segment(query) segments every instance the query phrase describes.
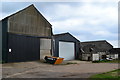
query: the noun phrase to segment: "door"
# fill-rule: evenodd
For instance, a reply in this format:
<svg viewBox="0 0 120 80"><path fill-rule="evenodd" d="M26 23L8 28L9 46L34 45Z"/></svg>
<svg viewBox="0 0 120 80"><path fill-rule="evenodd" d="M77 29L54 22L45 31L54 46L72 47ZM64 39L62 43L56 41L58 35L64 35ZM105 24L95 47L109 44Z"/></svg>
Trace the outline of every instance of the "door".
<svg viewBox="0 0 120 80"><path fill-rule="evenodd" d="M45 56L51 56L51 39L49 39L41 38L40 41L40 60L43 60Z"/></svg>
<svg viewBox="0 0 120 80"><path fill-rule="evenodd" d="M107 58L106 55L102 55L102 59L106 59Z"/></svg>
<svg viewBox="0 0 120 80"><path fill-rule="evenodd" d="M59 57L65 58L63 59L66 60L73 60L75 57L75 46L74 42L65 42L59 41Z"/></svg>
<svg viewBox="0 0 120 80"><path fill-rule="evenodd" d="M90 56L88 56L88 61L90 61Z"/></svg>
<svg viewBox="0 0 120 80"><path fill-rule="evenodd" d="M8 52L9 50L8 55L8 62L19 62L30 61L39 60L40 53L39 55L40 52L39 50L40 48L40 43L38 38L30 37L19 35L15 35L9 34L8 39Z"/></svg>

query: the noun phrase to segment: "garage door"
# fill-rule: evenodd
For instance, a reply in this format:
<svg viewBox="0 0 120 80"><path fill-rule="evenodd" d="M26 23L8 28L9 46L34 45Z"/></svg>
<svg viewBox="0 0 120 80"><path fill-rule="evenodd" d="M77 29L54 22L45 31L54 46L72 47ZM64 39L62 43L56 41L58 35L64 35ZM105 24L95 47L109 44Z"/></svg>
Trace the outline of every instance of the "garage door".
<svg viewBox="0 0 120 80"><path fill-rule="evenodd" d="M74 54L75 50L74 52L75 47L74 46L74 42L64 42L60 41L59 44L59 57L63 57L65 61L66 60L73 60L75 56Z"/></svg>

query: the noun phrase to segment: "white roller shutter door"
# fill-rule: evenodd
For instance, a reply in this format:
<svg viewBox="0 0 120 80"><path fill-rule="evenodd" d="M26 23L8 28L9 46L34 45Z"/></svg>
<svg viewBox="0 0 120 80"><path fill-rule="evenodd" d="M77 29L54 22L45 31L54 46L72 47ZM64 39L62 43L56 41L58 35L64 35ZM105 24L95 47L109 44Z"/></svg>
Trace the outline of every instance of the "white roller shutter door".
<svg viewBox="0 0 120 80"><path fill-rule="evenodd" d="M65 42L59 41L59 57L65 58L63 59L66 60L73 60L75 57L75 47L74 42Z"/></svg>

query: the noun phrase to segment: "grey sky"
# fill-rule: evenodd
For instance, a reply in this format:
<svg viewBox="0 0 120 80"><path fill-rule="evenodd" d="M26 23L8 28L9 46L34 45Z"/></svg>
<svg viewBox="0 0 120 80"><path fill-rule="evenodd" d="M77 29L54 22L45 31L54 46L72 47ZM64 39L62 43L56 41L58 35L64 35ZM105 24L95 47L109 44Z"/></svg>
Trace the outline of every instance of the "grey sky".
<svg viewBox="0 0 120 80"><path fill-rule="evenodd" d="M16 12L30 5L30 4L34 4L36 7L43 15L52 25L53 27L53 31L55 34L58 33L69 32L73 35L78 39L81 41L88 41L93 40L91 41L98 40L106 40L116 47L118 46L118 9L118 4L115 0L115 3L114 0L106 0L106 2L102 2L91 0L93 2L6 2L2 3L2 10L0 13L2 16L0 19L2 19L7 16Z"/></svg>

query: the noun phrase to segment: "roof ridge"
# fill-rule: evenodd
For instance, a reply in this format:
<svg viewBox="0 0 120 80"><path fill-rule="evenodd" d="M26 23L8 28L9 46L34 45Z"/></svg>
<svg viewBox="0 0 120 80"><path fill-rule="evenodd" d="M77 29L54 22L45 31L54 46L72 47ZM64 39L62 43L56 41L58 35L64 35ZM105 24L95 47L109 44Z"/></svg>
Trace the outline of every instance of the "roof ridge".
<svg viewBox="0 0 120 80"><path fill-rule="evenodd" d="M93 42L100 42L104 41L108 42L105 40L97 40L95 41L90 41L80 42L82 43Z"/></svg>
<svg viewBox="0 0 120 80"><path fill-rule="evenodd" d="M63 32L65 33L54 34L54 36L66 34L71 34L68 32Z"/></svg>
<svg viewBox="0 0 120 80"><path fill-rule="evenodd" d="M71 34L69 32L65 32L67 33L63 33L54 35L53 36L57 37L58 36L62 36L66 34L68 34L74 38L78 41L80 42L80 40L79 40Z"/></svg>

